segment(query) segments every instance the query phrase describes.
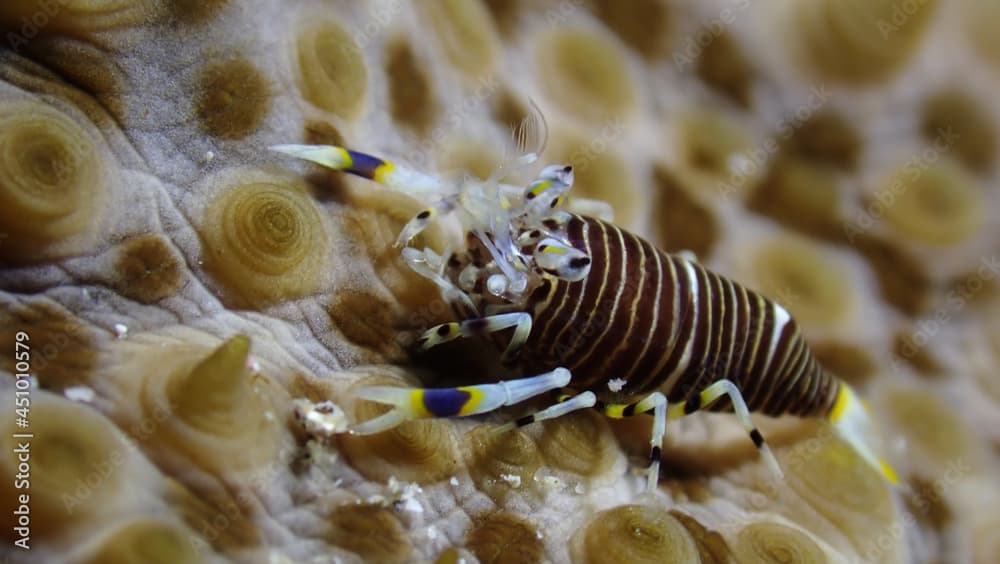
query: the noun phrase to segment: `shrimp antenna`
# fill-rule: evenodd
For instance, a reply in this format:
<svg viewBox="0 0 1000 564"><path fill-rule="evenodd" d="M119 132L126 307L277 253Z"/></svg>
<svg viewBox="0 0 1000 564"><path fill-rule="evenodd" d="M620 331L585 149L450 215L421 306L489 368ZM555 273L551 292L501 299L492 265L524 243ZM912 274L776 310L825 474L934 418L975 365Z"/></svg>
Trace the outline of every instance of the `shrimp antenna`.
<svg viewBox="0 0 1000 564"><path fill-rule="evenodd" d="M538 159L544 151L547 145L549 132L546 120L541 110L534 100L530 98L528 99L531 109L527 116L513 129L517 150L521 155L515 160L518 165L527 165Z"/></svg>

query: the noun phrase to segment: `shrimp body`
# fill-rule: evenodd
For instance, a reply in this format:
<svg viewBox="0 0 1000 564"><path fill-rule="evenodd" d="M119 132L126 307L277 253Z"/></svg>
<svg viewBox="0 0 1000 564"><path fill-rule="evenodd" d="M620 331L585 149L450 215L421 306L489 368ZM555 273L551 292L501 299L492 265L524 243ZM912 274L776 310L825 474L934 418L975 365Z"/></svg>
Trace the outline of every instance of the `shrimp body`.
<svg viewBox="0 0 1000 564"><path fill-rule="evenodd" d="M558 389L561 401L503 426L501 430L559 416L577 409L596 408L614 419L647 412L653 416L646 489L654 490L659 476L660 452L667 421L701 410L732 410L776 476L781 468L749 416L750 410L773 416L790 415L827 418L838 433L889 480L895 482L893 470L877 456L871 442L872 425L866 409L850 387L822 368L807 347L794 320L782 306L705 268L686 257L664 253L645 240L606 221L564 210L574 171L567 165L547 165L526 188L498 184L496 176L453 189L439 180L374 157L338 147L286 145L274 149L367 178L411 194L437 194L438 200L408 223L398 238L404 260L417 272L434 281L462 319L428 329L420 339L424 350L461 337L486 335L505 348L504 359L516 363L530 376L512 381L436 389L371 387L360 390L360 397L394 406L388 413L353 426L352 433L378 433L413 418L462 416L483 413ZM409 246L409 242L439 214L459 212L466 235L466 247L443 255ZM537 155L522 156L522 165L530 164Z"/></svg>
<svg viewBox="0 0 1000 564"><path fill-rule="evenodd" d="M821 368L802 339L796 323L782 306L687 259L664 253L639 237L604 221L573 215L565 228L570 243L593 259L590 271L585 280L570 282L549 276L528 298L524 306L534 320L532 333L521 349L520 358L529 374L565 365L573 374L572 388L592 391L605 401L630 399L660 390L672 404L690 401L715 381L725 377L739 388L750 410L774 416L783 415L820 416L828 413L835 401L840 381ZM620 390L609 393L607 382L610 374L626 382ZM721 401L714 408L726 407Z"/></svg>

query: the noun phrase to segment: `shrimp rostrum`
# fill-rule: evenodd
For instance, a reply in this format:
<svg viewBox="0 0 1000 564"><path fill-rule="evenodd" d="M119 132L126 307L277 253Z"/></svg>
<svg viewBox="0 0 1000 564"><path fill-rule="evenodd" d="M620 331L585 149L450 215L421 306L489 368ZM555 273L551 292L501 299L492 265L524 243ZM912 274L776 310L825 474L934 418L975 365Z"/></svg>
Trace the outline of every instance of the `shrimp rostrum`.
<svg viewBox="0 0 1000 564"><path fill-rule="evenodd" d="M387 413L351 427L351 433L379 433L410 419L477 415L553 392L553 405L503 426L508 429L559 416L578 409L594 408L615 419L648 412L653 418L646 486L650 491L656 488L667 422L700 410L732 411L776 476L781 469L749 413L827 418L836 432L891 483L897 480L890 466L877 456L868 408L848 385L823 369L811 354L795 322L781 305L702 267L686 255L668 254L610 222L566 210L566 197L573 183L573 167L561 164L547 165L528 186L514 187L498 183L499 170L490 177L453 189L445 181L370 155L335 146L279 145L271 149L373 180L391 189L435 201L404 226L399 238L403 258L412 269L436 283L461 320L432 327L421 336L420 345L424 350L463 337L486 334L505 347L499 336L511 334L503 352L530 376L514 380L449 388L412 389L388 387L362 388L359 397L393 406ZM466 232L467 248L442 255L410 246L409 242L440 214L459 212ZM512 168L528 167L539 158L540 151L527 152L511 163Z"/></svg>

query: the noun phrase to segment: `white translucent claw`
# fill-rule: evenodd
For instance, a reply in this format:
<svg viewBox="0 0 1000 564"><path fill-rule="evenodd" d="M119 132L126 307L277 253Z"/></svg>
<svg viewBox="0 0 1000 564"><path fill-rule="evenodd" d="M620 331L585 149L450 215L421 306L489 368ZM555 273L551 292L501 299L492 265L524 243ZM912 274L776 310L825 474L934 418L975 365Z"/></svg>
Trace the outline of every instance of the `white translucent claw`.
<svg viewBox="0 0 1000 564"><path fill-rule="evenodd" d="M270 150L313 162L327 167L339 170L347 166L349 162L345 157L345 151L341 148L328 145L279 144L268 147Z"/></svg>
<svg viewBox="0 0 1000 564"><path fill-rule="evenodd" d="M370 435L386 431L397 426L410 418L407 414L397 409L393 410L374 418L352 426L347 433L358 435Z"/></svg>

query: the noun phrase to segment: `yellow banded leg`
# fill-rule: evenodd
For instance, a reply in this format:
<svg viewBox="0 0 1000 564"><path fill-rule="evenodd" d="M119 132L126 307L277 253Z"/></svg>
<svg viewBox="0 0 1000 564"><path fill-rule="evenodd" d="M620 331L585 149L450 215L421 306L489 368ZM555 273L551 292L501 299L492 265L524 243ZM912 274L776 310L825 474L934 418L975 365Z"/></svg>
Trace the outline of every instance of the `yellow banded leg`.
<svg viewBox="0 0 1000 564"><path fill-rule="evenodd" d="M661 454L661 446L665 435L667 416L667 398L660 392L653 392L641 400L631 404L606 404L600 407L601 411L608 417L617 419L634 415L640 413L647 413L652 412L654 419L650 442L650 451L647 472L647 481L646 490L651 493L655 490L658 483Z"/></svg>
<svg viewBox="0 0 1000 564"><path fill-rule="evenodd" d="M385 431L408 420L423 418L461 417L489 412L502 406L515 404L525 400L568 385L572 376L567 369L560 367L552 371L532 377L497 383L449 388L405 388L382 386L362 387L357 393L359 398L389 405L394 408L384 414L353 426L348 432L354 434L365 435Z"/></svg>
<svg viewBox="0 0 1000 564"><path fill-rule="evenodd" d="M588 391L577 395L568 397L568 398L533 414L522 417L512 422L509 422L497 428L496 432L501 433L539 421L556 418L576 410L591 408L596 404L596 395L592 392Z"/></svg>
<svg viewBox="0 0 1000 564"><path fill-rule="evenodd" d="M740 391L733 382L727 379L723 379L715 382L687 401L675 404L668 410L668 419L676 419L707 407L726 394L729 398L737 418L749 435L754 444L759 450L763 459L778 479L783 479L783 473L775 457L760 432L754 425L750 417L749 411Z"/></svg>
<svg viewBox="0 0 1000 564"><path fill-rule="evenodd" d="M514 333L508 346L503 355L505 360L525 343L530 333L532 325L532 319L531 314L524 312L513 312L466 320L462 322L452 322L439 325L428 330L421 337L421 348L425 350L460 337L468 337L476 335L482 335L514 327Z"/></svg>
<svg viewBox="0 0 1000 564"><path fill-rule="evenodd" d="M447 193L448 187L444 181L436 177L428 175L375 156L337 146L326 145L281 144L268 147L273 151L316 163L335 170L339 170L377 182L393 190L414 195Z"/></svg>

